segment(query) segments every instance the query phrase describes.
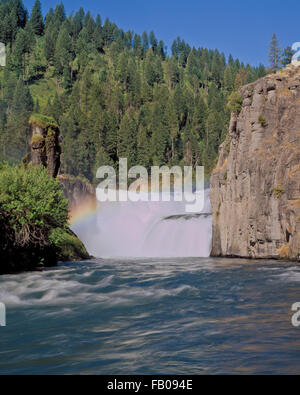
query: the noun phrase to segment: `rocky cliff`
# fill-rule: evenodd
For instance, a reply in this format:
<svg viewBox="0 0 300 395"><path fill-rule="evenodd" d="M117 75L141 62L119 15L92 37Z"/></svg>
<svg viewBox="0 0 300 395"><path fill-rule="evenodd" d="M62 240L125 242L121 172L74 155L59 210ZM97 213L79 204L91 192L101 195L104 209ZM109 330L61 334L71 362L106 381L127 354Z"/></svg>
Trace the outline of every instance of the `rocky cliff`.
<svg viewBox="0 0 300 395"><path fill-rule="evenodd" d="M231 116L228 138L220 147L218 164L211 177L211 200L213 212L213 256L231 256L257 258L283 258L298 259L300 252L300 67L289 66L275 75L268 76L242 88L240 94L241 109Z"/></svg>
<svg viewBox="0 0 300 395"><path fill-rule="evenodd" d="M81 178L63 174L57 176L59 181L63 186L64 195L65 195L69 202L69 206L70 218L71 220L76 217L81 213L85 211L89 212L92 210L96 210L97 204L96 195L96 191L94 187L86 180Z"/></svg>

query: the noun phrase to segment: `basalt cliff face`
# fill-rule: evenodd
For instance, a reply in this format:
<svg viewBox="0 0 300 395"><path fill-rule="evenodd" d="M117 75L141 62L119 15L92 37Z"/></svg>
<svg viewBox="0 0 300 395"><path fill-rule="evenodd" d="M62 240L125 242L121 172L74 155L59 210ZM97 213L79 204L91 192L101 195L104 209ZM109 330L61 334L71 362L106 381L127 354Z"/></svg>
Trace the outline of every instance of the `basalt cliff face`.
<svg viewBox="0 0 300 395"><path fill-rule="evenodd" d="M96 194L96 190L87 180L72 176L63 174L58 175L59 182L63 185L64 196L65 195L69 202L69 210L71 219L76 216L80 214L80 212L87 211L96 210L97 205Z"/></svg>
<svg viewBox="0 0 300 395"><path fill-rule="evenodd" d="M241 110L238 115L232 113L229 130L229 135L220 148L218 164L211 177L211 200L213 212L213 241L212 256L231 256L253 258L280 258L299 259L300 249L300 67L290 66L274 75L268 76L242 88L240 93L243 100Z"/></svg>

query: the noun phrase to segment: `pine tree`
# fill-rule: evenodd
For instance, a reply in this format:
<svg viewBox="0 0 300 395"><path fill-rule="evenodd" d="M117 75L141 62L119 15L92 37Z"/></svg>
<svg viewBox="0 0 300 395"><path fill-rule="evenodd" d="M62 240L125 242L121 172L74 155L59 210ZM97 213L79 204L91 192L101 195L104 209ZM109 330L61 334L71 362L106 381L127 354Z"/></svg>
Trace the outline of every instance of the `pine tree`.
<svg viewBox="0 0 300 395"><path fill-rule="evenodd" d="M55 70L58 75L63 75L63 73L65 69L69 70L71 59L72 61L72 43L70 35L68 30L67 25L63 25L59 33L56 44L55 48L54 59Z"/></svg>
<svg viewBox="0 0 300 395"><path fill-rule="evenodd" d="M275 33L274 33L271 40L270 44L269 57L270 64L273 71L275 73L278 71L280 60L281 51L279 46L279 42Z"/></svg>
<svg viewBox="0 0 300 395"><path fill-rule="evenodd" d="M36 0L33 7L30 19L30 23L33 30L35 34L40 36L43 34L44 26L44 22L41 10L41 4L40 0Z"/></svg>
<svg viewBox="0 0 300 395"><path fill-rule="evenodd" d="M149 85L153 87L155 83L157 83L162 82L163 78L163 72L160 58L154 56L153 52L150 50L148 50L145 61L145 74L146 80Z"/></svg>
<svg viewBox="0 0 300 395"><path fill-rule="evenodd" d="M100 146L100 147L97 152L95 158L95 162L92 174L93 174L93 180L94 184L98 184L99 183L99 179L96 178L97 171L99 167L104 166L110 166L114 167L116 165L115 164L108 155L105 150L103 146Z"/></svg>
<svg viewBox="0 0 300 395"><path fill-rule="evenodd" d="M116 162L118 158L118 121L115 113L111 111L107 111L105 114L105 123L104 123L102 131L104 135L103 144L107 153L112 161Z"/></svg>
<svg viewBox="0 0 300 395"><path fill-rule="evenodd" d="M280 61L280 64L282 67L286 67L288 65L292 62L292 58L294 54L294 52L291 47L292 46L287 46L284 50L282 54L282 57Z"/></svg>
<svg viewBox="0 0 300 395"><path fill-rule="evenodd" d="M13 0L15 1L11 2L10 3L12 7L12 10L15 14L17 18L17 23L18 27L23 28L24 28L27 22L28 17L28 13L23 4L22 0Z"/></svg>
<svg viewBox="0 0 300 395"><path fill-rule="evenodd" d="M225 69L224 76L224 87L228 92L232 92L234 88L235 77L233 67L228 65Z"/></svg>
<svg viewBox="0 0 300 395"><path fill-rule="evenodd" d="M19 29L18 28L18 15L17 15L15 10L13 8L5 17L3 23L3 28L2 26L3 32L3 40L5 44L9 44L13 49L13 43L15 39Z"/></svg>
<svg viewBox="0 0 300 395"><path fill-rule="evenodd" d="M147 130L145 126L141 125L140 125L138 130L137 141L137 164L145 167L149 169L151 165L150 157L151 159L150 150L150 146L147 134Z"/></svg>
<svg viewBox="0 0 300 395"><path fill-rule="evenodd" d="M102 32L102 22L101 18L99 14L97 14L96 21L96 26L93 39L94 41L96 50L100 51L98 52L104 53L103 46L104 48L104 42Z"/></svg>
<svg viewBox="0 0 300 395"><path fill-rule="evenodd" d="M219 51L215 51L212 63L212 70L211 68L212 77L214 81L217 85L221 86L221 83L224 70L223 71L222 65L222 61L219 53L217 52Z"/></svg>
<svg viewBox="0 0 300 395"><path fill-rule="evenodd" d="M131 109L126 112L123 118L120 125L118 140L118 154L119 158L127 158L128 162L128 168L132 167L132 166L136 165L137 153L137 124L135 115L132 109Z"/></svg>
<svg viewBox="0 0 300 395"><path fill-rule="evenodd" d="M12 111L16 113L25 113L28 115L33 109L33 100L28 87L26 86L21 78L19 78L14 94L12 106Z"/></svg>
<svg viewBox="0 0 300 395"><path fill-rule="evenodd" d="M166 113L167 115L168 128L170 137L171 153L171 160L175 165L176 153L176 144L179 137L179 127L178 120L176 112L176 109L173 100L170 100L167 105Z"/></svg>
<svg viewBox="0 0 300 395"><path fill-rule="evenodd" d="M127 90L130 95L130 99L129 104L130 105L137 107L139 103L141 86L140 75L137 68L136 62L132 59L130 59L128 65L127 89Z"/></svg>
<svg viewBox="0 0 300 395"><path fill-rule="evenodd" d="M140 35L136 34L135 33L133 41L133 45L134 55L141 59L142 56L142 41Z"/></svg>
<svg viewBox="0 0 300 395"><path fill-rule="evenodd" d="M3 144L4 155L5 159L8 159L14 163L19 162L26 152L28 139L30 130L28 121L30 114L33 109L33 101L28 88L20 77L14 91L11 107L11 110L8 115L5 131L1 138L1 145Z"/></svg>
<svg viewBox="0 0 300 395"><path fill-rule="evenodd" d="M158 44L157 39L154 32L152 31L151 30L149 37L150 44L154 53L156 53L156 51Z"/></svg>
<svg viewBox="0 0 300 395"><path fill-rule="evenodd" d="M228 58L228 64L229 66L233 66L234 64L234 60L231 54L230 54Z"/></svg>
<svg viewBox="0 0 300 395"><path fill-rule="evenodd" d="M173 90L177 85L180 81L180 71L177 63L175 59L173 57L172 59L168 59L167 62L166 72L168 85L170 90Z"/></svg>
<svg viewBox="0 0 300 395"><path fill-rule="evenodd" d="M86 29L87 36L88 38L88 42L91 42L93 39L95 32L97 26L94 20L89 12L88 11L86 15L85 15L83 27Z"/></svg>
<svg viewBox="0 0 300 395"><path fill-rule="evenodd" d="M57 5L54 11L54 20L60 24L60 25L64 22L66 18L66 14L65 9L63 3L61 3Z"/></svg>
<svg viewBox="0 0 300 395"><path fill-rule="evenodd" d="M59 125L60 123L60 119L63 114L63 107L62 102L57 92L56 91L54 99L52 100L51 107L51 115Z"/></svg>
<svg viewBox="0 0 300 395"><path fill-rule="evenodd" d="M158 44L157 50L157 54L159 55L162 60L165 60L166 56L167 47L165 46L163 41L161 39Z"/></svg>
<svg viewBox="0 0 300 395"><path fill-rule="evenodd" d="M167 124L166 120L162 111L162 106L156 103L153 110L151 128L152 132L151 143L151 150L153 161L153 165L160 166L168 163L167 151L170 146L169 133L167 128Z"/></svg>
<svg viewBox="0 0 300 395"><path fill-rule="evenodd" d="M122 52L119 57L118 62L116 73L118 80L123 86L124 90L126 87L127 80L128 74L128 55L126 52Z"/></svg>
<svg viewBox="0 0 300 395"><path fill-rule="evenodd" d="M22 70L24 76L29 74L29 60L27 55L29 55L33 49L35 42L33 31L30 23L27 23L25 29L19 30L16 39L13 52L18 70L20 71Z"/></svg>
<svg viewBox="0 0 300 395"><path fill-rule="evenodd" d="M36 113L40 113L41 111L39 101L39 99L36 99L34 106L34 112Z"/></svg>
<svg viewBox="0 0 300 395"><path fill-rule="evenodd" d="M59 31L57 23L53 20L47 24L47 27L45 31L44 42L44 48L45 56L47 60L50 64L53 64L57 38L59 33Z"/></svg>
<svg viewBox="0 0 300 395"><path fill-rule="evenodd" d="M149 48L149 40L148 35L146 31L144 31L142 35L142 41L143 55L145 55L145 54Z"/></svg>
<svg viewBox="0 0 300 395"><path fill-rule="evenodd" d="M75 13L75 14L72 20L72 32L76 40L78 38L79 34L81 31L82 30L84 21L85 13L82 7L80 7L79 11Z"/></svg>
<svg viewBox="0 0 300 395"><path fill-rule="evenodd" d="M207 106L203 98L204 97L200 97L195 100L192 122L193 131L195 134L198 142L199 141L204 140L205 136L205 131L207 115Z"/></svg>
<svg viewBox="0 0 300 395"><path fill-rule="evenodd" d="M53 8L50 8L48 12L45 17L45 25L44 27L46 31L47 29L49 25L49 24L54 22L54 12Z"/></svg>

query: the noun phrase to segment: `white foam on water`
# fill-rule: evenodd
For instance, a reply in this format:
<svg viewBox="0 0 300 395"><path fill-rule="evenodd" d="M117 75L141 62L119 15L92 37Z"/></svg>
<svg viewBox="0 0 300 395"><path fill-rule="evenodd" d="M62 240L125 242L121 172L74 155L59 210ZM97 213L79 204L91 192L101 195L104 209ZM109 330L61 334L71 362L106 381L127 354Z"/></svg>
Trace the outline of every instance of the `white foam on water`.
<svg viewBox="0 0 300 395"><path fill-rule="evenodd" d="M300 282L300 271L298 267L293 267L291 268L287 268L284 273L278 274L280 275L275 275L274 278L279 279L282 281L287 282Z"/></svg>
<svg viewBox="0 0 300 395"><path fill-rule="evenodd" d="M140 285L126 286L119 287L115 285L111 289L107 288L113 285L115 275L110 274L102 276L91 283L86 283L86 278L85 273L76 273L77 280L73 280L74 272L64 268L60 270L46 271L37 274L31 273L24 273L17 276L2 276L0 283L0 300L8 306L22 307L31 306L52 306L66 308L66 306L80 306L86 303L90 305L94 303L105 308L111 306L126 305L130 305L138 303L144 303L145 299L155 300L167 297L175 297L184 292L197 292L196 288L183 284L170 288L166 288L159 284L142 287ZM121 277L126 278L128 274L124 272ZM71 307L69 310L63 310L67 313L72 311ZM94 273L95 269L90 271Z"/></svg>

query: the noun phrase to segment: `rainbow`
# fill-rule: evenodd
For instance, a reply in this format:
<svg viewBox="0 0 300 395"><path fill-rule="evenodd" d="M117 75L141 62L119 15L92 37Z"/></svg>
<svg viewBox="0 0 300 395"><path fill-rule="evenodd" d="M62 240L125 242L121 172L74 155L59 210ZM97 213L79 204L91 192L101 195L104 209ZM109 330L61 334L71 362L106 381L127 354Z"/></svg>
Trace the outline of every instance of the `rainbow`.
<svg viewBox="0 0 300 395"><path fill-rule="evenodd" d="M74 207L71 207L69 211L69 223L71 226L76 225L83 222L92 217L96 213L98 208L98 204L96 199L86 199L79 204Z"/></svg>

